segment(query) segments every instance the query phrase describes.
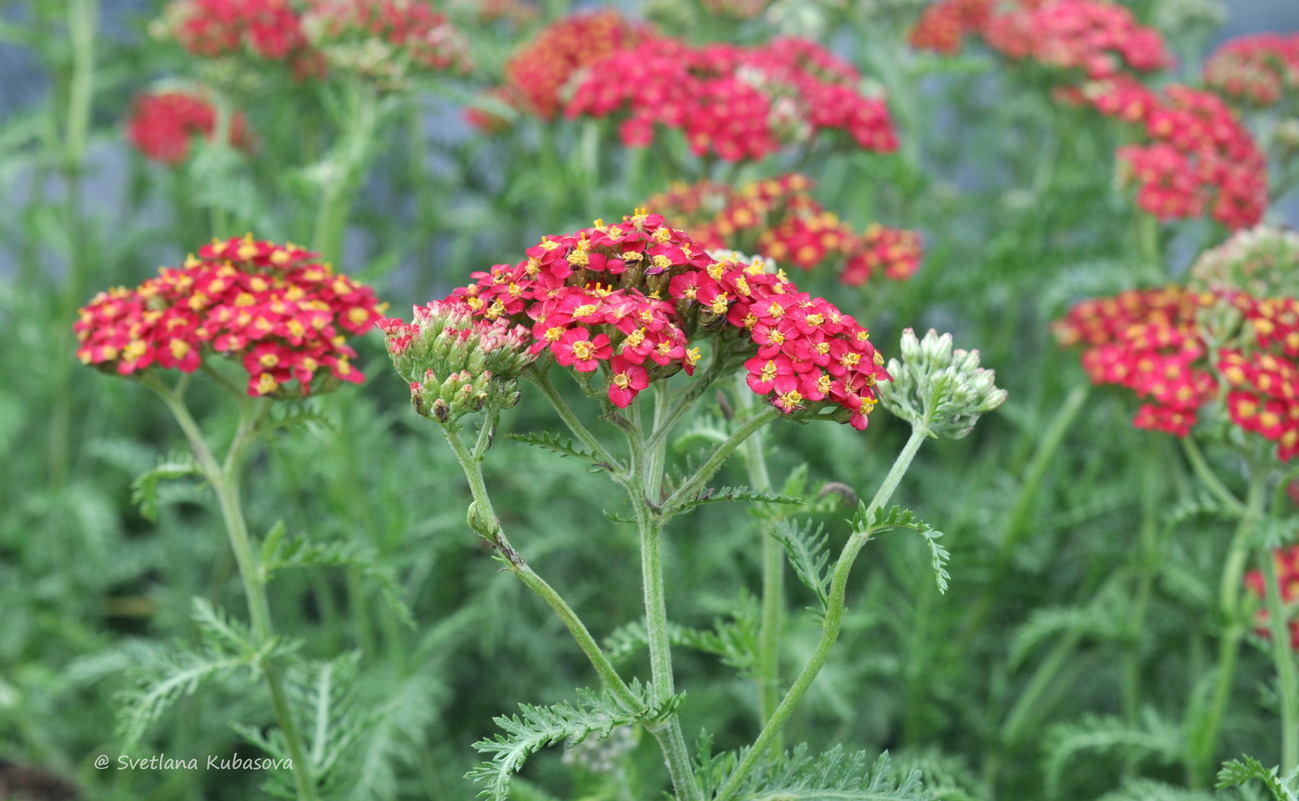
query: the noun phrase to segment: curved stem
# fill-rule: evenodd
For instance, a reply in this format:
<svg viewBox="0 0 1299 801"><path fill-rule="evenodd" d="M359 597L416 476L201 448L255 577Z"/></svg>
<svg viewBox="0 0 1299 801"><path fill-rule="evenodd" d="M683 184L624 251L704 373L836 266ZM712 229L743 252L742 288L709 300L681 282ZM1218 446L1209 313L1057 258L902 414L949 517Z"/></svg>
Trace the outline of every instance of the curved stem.
<svg viewBox="0 0 1299 801"><path fill-rule="evenodd" d="M1236 513L1244 513L1245 505L1221 482L1206 461L1201 450L1191 437L1183 437L1182 441L1183 449L1197 477L1211 493L1217 499Z"/></svg>
<svg viewBox="0 0 1299 801"><path fill-rule="evenodd" d="M631 709L640 710L642 706L578 616L557 591L532 570L507 540L494 512L481 467L483 453L471 453L453 426L441 426L442 431L461 466L469 485L474 502L471 519L476 531L499 553L510 569L524 584L551 607L611 692ZM485 430L495 424L490 415L483 423Z"/></svg>
<svg viewBox="0 0 1299 801"><path fill-rule="evenodd" d="M662 504L663 508L669 508L682 499L689 497L696 492L713 476L726 460L743 442L769 422L783 413L774 406L767 406L743 424L725 441L719 444L700 468L688 479Z"/></svg>
<svg viewBox="0 0 1299 801"><path fill-rule="evenodd" d="M1199 789L1211 776L1212 760L1233 682L1240 643L1245 629L1240 617L1240 601L1244 569L1250 552L1249 543L1255 525L1261 516L1266 476L1259 471L1251 470L1249 489L1243 512L1231 542L1221 578L1219 593L1219 611L1225 627L1220 641L1216 683L1203 719L1192 726L1187 755L1187 779L1192 789Z"/></svg>
<svg viewBox="0 0 1299 801"><path fill-rule="evenodd" d="M1282 726L1280 775L1287 776L1299 763L1299 680L1296 675L1295 658L1291 643L1292 639L1287 619L1285 604L1282 597L1275 558L1267 548L1258 549L1256 556L1265 582L1265 604L1268 614L1268 625L1271 642L1273 659L1278 675Z"/></svg>
<svg viewBox="0 0 1299 801"><path fill-rule="evenodd" d="M255 436L257 424L268 408L266 401L246 401L241 406L238 427L223 464L219 465L192 416L180 396L153 375L144 382L157 392L172 412L189 441L196 459L217 495L223 520L244 588L251 626L258 648L262 649L274 641L275 635L266 588L266 575L252 545L240 499L239 474L242 452ZM295 723L279 662L273 657L259 661L257 665L268 688L274 713L291 760L294 783L299 801L315 801L318 797L313 777L314 766Z"/></svg>
<svg viewBox="0 0 1299 801"><path fill-rule="evenodd" d="M524 372L524 377L538 387L555 409L571 432L589 449L610 465L616 464L616 460L600 441L580 420L554 386L545 372L534 369Z"/></svg>
<svg viewBox="0 0 1299 801"><path fill-rule="evenodd" d="M812 655L779 704L751 748L716 796L716 801L728 801L736 795L744 780L767 755L778 733L782 729L826 662L839 634L844 612L847 580L856 557L870 538L871 530L854 532L845 545L835 566L821 636ZM868 507L864 518L868 520L888 502L929 432L924 426L914 426L910 437Z"/></svg>

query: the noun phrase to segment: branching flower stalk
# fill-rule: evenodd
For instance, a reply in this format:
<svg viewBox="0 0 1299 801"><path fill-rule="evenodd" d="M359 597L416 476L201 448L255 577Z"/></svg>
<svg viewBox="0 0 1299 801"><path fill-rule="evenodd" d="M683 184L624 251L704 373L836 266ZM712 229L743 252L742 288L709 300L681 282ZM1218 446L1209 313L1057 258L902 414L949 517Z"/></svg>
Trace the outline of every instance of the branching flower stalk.
<svg viewBox="0 0 1299 801"><path fill-rule="evenodd" d="M218 461L185 403L183 395L189 376L184 376L174 389L153 374L145 374L140 381L163 400L185 434L200 470L217 495L222 518L243 586L256 647L260 651L268 648L276 639L266 587L266 574L253 546L242 507L239 485L245 452L259 434L259 425L270 410L272 401L264 398L239 397L239 422L224 459ZM292 762L292 773L298 801L314 801L318 798L312 760L307 751L291 710L282 667L275 657L258 660L256 667L267 687L274 715Z"/></svg>

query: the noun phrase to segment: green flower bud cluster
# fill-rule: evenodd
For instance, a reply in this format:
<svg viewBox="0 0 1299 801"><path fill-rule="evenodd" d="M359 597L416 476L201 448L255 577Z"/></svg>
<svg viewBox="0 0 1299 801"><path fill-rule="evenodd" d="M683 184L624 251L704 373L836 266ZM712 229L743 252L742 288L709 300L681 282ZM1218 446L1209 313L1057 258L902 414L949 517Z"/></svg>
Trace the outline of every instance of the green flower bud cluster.
<svg viewBox="0 0 1299 801"><path fill-rule="evenodd" d="M532 340L529 330L521 326L511 326L502 320L490 321L475 319L467 305L456 301L439 301L415 309L413 321L408 324L398 319L384 319L378 325L386 334L389 354L397 371L410 384L412 404L418 413L441 424L452 423L467 414L484 410L510 408L519 401L518 377L537 358L529 350Z"/></svg>
<svg viewBox="0 0 1299 801"><path fill-rule="evenodd" d="M1299 233L1266 225L1261 225L1254 228L1237 232L1222 245L1204 252L1193 265L1190 271L1190 284L1193 289L1219 291L1224 289L1241 291L1257 298L1282 297L1299 297Z"/></svg>
<svg viewBox="0 0 1299 801"><path fill-rule="evenodd" d="M891 359L886 367L894 381L880 383L876 388L881 401L891 412L916 426L923 426L934 436L957 439L968 435L981 415L995 409L1005 401L1008 392L995 387L995 371L981 368L978 350L954 349L951 334L938 335L932 328L921 341L911 329L905 329L901 339L901 358Z"/></svg>

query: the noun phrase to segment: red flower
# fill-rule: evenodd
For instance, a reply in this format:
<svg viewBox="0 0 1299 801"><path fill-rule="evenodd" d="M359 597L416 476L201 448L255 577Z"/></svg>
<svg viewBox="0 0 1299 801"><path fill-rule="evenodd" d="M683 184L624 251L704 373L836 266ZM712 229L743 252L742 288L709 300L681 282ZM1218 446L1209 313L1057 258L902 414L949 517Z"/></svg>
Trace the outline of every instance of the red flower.
<svg viewBox="0 0 1299 801"><path fill-rule="evenodd" d="M78 355L82 362L129 376L155 365L188 373L198 369L206 356L217 352L241 364L249 374L248 391L251 395L283 394L296 379L300 395L316 389L323 367L337 380L359 382L363 376L349 362L356 355L339 329L358 334L370 329L381 316L372 291L312 260L315 256L290 245L283 247L249 238L214 241L189 258L182 268L163 268L159 275L133 290L119 288L100 293L82 312L74 328L79 344Z"/></svg>
<svg viewBox="0 0 1299 801"><path fill-rule="evenodd" d="M137 95L127 127L127 138L149 159L169 165L181 163L188 158L192 136L199 135L210 141L213 137L216 120L216 111L201 95L178 91L164 91ZM236 111L230 120L228 144L236 148L249 149L251 141L244 115Z"/></svg>
<svg viewBox="0 0 1299 801"><path fill-rule="evenodd" d="M609 401L619 408L626 408L640 391L646 388L649 384L650 379L646 369L638 363L633 363L621 356L614 356L610 364L611 375L608 390Z"/></svg>
<svg viewBox="0 0 1299 801"><path fill-rule="evenodd" d="M1299 87L1299 34L1284 35L1268 33L1238 37L1223 44L1205 61L1203 72L1205 85L1230 101L1261 106L1272 105L1280 101L1283 96Z"/></svg>

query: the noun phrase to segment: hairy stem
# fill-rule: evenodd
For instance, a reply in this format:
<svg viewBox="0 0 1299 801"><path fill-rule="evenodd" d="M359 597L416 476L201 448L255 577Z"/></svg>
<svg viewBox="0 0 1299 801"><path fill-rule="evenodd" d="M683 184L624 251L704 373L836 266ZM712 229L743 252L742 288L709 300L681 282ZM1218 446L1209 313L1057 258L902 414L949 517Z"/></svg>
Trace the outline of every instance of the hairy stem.
<svg viewBox="0 0 1299 801"><path fill-rule="evenodd" d="M739 790L744 780L768 754L777 736L825 664L838 637L844 613L847 581L852 567L860 551L869 540L872 532L868 529L852 534L835 565L820 639L812 655L774 711L751 748L716 796L716 801L729 801ZM868 520L889 501L929 432L925 426L916 425L866 511L864 518Z"/></svg>

